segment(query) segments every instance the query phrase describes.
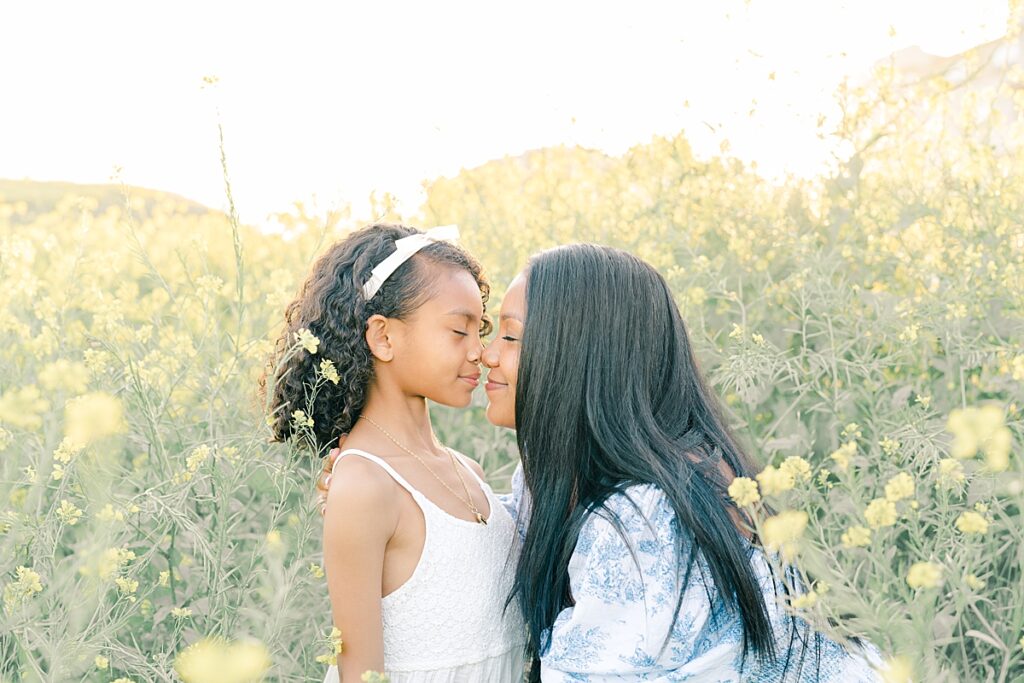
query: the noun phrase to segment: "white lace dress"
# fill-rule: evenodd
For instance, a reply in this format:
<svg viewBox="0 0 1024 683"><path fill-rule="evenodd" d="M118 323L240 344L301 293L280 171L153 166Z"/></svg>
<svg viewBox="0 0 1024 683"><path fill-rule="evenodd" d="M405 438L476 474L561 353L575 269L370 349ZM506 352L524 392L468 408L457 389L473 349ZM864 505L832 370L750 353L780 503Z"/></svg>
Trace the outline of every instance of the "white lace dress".
<svg viewBox="0 0 1024 683"><path fill-rule="evenodd" d="M385 671L392 683L517 683L523 679L525 634L522 618L515 601L503 615L505 599L511 588L519 542L511 515L489 486L467 466L484 491L491 510L486 526L461 519L446 513L408 483L382 459L359 449L348 449L339 454L334 466L344 457L355 455L376 463L412 496L424 514L426 535L421 556L412 576L399 588L382 598L382 612ZM338 666L329 667L323 683L340 683ZM464 464L464 456L457 454Z"/></svg>

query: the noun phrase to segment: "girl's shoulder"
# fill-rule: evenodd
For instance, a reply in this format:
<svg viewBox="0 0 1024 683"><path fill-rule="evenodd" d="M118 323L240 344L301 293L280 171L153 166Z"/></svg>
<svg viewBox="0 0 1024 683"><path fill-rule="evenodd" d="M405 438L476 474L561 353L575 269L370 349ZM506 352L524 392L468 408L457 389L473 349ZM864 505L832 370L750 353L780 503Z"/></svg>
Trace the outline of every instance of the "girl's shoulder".
<svg viewBox="0 0 1024 683"><path fill-rule="evenodd" d="M328 515L332 508L336 509L340 508L349 513L372 510L378 513L397 507L398 499L396 495L399 484L390 473L379 464L354 452L339 455L333 466L330 486L327 497Z"/></svg>

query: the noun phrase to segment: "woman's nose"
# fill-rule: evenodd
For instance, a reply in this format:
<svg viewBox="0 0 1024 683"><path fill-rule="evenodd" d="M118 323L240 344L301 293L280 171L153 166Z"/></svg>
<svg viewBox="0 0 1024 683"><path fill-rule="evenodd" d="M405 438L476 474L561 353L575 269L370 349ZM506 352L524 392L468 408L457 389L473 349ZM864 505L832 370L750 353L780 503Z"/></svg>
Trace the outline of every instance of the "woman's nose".
<svg viewBox="0 0 1024 683"><path fill-rule="evenodd" d="M485 347L484 347L481 358L482 363L489 368L497 367L498 361L497 363L498 356L497 352L494 348L495 343L493 342Z"/></svg>

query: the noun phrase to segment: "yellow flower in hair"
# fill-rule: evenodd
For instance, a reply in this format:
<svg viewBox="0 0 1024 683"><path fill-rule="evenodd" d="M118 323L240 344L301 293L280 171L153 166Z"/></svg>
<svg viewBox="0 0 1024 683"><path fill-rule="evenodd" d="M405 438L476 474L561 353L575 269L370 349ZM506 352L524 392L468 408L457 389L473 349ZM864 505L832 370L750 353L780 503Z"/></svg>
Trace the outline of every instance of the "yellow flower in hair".
<svg viewBox="0 0 1024 683"><path fill-rule="evenodd" d="M316 354L321 341L306 328L300 328L296 333L296 342L300 344L309 354Z"/></svg>

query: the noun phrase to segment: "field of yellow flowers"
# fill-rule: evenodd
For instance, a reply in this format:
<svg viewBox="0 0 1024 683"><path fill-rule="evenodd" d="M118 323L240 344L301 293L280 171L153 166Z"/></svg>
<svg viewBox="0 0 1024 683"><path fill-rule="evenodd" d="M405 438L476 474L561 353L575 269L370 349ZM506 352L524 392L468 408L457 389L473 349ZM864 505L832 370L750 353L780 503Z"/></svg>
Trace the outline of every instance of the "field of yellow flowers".
<svg viewBox="0 0 1024 683"><path fill-rule="evenodd" d="M735 481L730 494L761 514L764 541L798 563L814 589L793 599L793 607L835 633L868 636L891 657L890 681L1024 681L1024 465L1021 458L1024 373L1024 74L1013 72L989 88L939 77L911 82L880 72L876 86L840 92L846 115L837 131L847 160L821 179L770 183L730 157L695 159L684 137L656 138L616 158L580 148L548 148L428 182L428 199L415 216L395 216L385 197L373 217L406 220L422 227L455 222L493 280L496 300L529 253L559 243L588 240L627 248L656 265L670 280L707 374L730 408L739 433L765 467L755 479ZM271 445L255 386L289 300L322 247L362 222L340 215L314 219L299 205L281 218L288 234L264 234L226 215L162 193L115 187L81 188L2 182L0 202L0 681L183 681L319 680L340 646L331 630L313 485L320 463L295 446ZM435 410L441 439L479 458L497 487L505 486L517 458L512 437L487 425L481 395L468 411Z"/></svg>

